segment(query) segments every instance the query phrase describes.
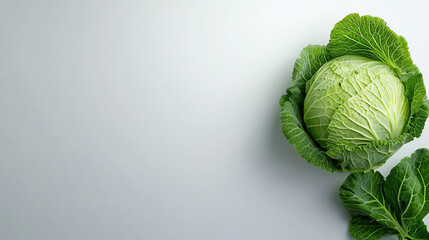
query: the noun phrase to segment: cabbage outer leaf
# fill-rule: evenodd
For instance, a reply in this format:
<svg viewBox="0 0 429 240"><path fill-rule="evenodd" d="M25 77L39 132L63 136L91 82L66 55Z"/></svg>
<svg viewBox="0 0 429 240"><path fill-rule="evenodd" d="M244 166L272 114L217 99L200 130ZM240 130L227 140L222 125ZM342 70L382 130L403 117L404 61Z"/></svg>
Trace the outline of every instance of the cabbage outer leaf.
<svg viewBox="0 0 429 240"><path fill-rule="evenodd" d="M305 129L302 118L302 105L305 95L305 84L321 66L330 60L327 54L325 46L315 45L309 45L303 49L298 59L295 63L292 80L292 86L287 90L287 94L280 99L281 113L280 115L282 130L288 140L297 150L300 155L310 163L327 171L340 171L336 164L336 162L328 157L318 145L314 142Z"/></svg>
<svg viewBox="0 0 429 240"><path fill-rule="evenodd" d="M426 92L422 75L413 63L409 53L407 43L403 37L399 36L390 29L383 20L377 17L369 16L360 16L357 14L350 14L336 24L331 33L329 44L327 46L327 50L330 56L334 58L344 55L355 55L369 58L387 63L395 69L400 80L404 83L405 87L406 95L411 105L410 113L410 117L405 127L403 134L394 139L386 141L376 141L366 145L358 145L350 147L342 146L329 149L327 153L329 157L337 159L342 169L353 172L365 171L379 167L404 144L420 136L429 113L429 103L426 99Z"/></svg>

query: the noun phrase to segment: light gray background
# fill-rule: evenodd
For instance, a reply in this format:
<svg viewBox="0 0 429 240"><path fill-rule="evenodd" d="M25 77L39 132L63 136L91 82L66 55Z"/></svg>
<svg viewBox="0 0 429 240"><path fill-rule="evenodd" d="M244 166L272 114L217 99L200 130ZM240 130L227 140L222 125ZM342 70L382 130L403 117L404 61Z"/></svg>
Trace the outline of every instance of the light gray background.
<svg viewBox="0 0 429 240"><path fill-rule="evenodd" d="M294 62L302 48L308 44L327 44L332 26L350 12L380 16L386 20L391 28L408 39L412 57L425 76L429 76L428 5L421 1L249 1L229 0L207 1L0 1L0 240L34 240L139 239L150 240L193 239L215 240L222 239L318 239L341 240L348 239L348 217L336 195L347 173L327 173L305 162L283 137L279 124L278 99L289 85ZM428 147L429 130L425 129L422 137L402 148L381 170L384 175L402 158L420 147Z"/></svg>

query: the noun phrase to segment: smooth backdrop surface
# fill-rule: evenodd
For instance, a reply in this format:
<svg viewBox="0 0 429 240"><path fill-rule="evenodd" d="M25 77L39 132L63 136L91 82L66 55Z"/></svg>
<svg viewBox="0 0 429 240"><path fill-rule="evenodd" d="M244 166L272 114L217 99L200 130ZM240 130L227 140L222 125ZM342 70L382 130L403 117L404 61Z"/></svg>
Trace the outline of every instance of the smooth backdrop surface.
<svg viewBox="0 0 429 240"><path fill-rule="evenodd" d="M351 12L374 15L384 18L392 29L407 39L413 59L424 75L429 77L428 40L429 5L424 1L276 1L272 0L256 1L228 0L210 1L121 1L103 0L37 1L1 0L0 5L0 240L52 240L137 239L152 240L191 239L208 240L233 239L254 240L315 239L338 240L350 239L347 232L348 218L337 197L338 188L346 177L346 173L327 173L305 162L285 139L280 130L278 100L289 85L294 62L302 48L309 44L327 44L332 26ZM384 175L402 158L420 147L429 147L429 130L425 129L422 137L402 148L381 170Z"/></svg>

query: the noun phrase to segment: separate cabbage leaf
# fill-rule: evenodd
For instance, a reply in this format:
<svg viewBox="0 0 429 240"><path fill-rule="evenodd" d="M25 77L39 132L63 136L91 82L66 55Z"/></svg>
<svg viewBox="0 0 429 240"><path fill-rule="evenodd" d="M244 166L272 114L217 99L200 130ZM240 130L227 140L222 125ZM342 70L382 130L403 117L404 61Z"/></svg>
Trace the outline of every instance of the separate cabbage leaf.
<svg viewBox="0 0 429 240"><path fill-rule="evenodd" d="M391 235L395 235L396 231L378 222L372 218L367 216L361 216L355 216L351 217L349 231L352 237L357 240L376 240L380 239L385 236Z"/></svg>
<svg viewBox="0 0 429 240"><path fill-rule="evenodd" d="M341 201L346 209L349 213L351 218L349 231L351 236L357 240L377 240L387 235L396 235L401 239L429 239L429 235L426 226L423 222L423 218L429 213L429 149L419 149L409 157L404 158L398 165L393 168L385 180L379 172L372 171L364 173L352 173L345 181L341 187L339 195Z"/></svg>

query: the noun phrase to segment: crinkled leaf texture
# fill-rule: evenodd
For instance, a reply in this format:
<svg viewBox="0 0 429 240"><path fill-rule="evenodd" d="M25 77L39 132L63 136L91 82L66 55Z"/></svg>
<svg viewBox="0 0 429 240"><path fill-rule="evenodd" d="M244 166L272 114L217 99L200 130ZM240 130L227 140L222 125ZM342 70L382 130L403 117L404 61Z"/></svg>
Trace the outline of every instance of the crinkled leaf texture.
<svg viewBox="0 0 429 240"><path fill-rule="evenodd" d="M309 162L325 170L330 171L340 170L332 160L320 149L312 139L310 135L306 132L302 118L302 106L305 95L305 84L318 69L324 64L330 60L327 54L325 46L314 45L310 45L302 50L300 57L296 62L294 68L292 80L292 86L287 90L287 94L280 99L281 111L281 123L283 131L286 137L294 146L297 150L299 154Z"/></svg>
<svg viewBox="0 0 429 240"><path fill-rule="evenodd" d="M340 171L361 172L379 167L385 163L387 159L406 143L421 135L426 120L429 114L429 102L426 97L426 92L422 75L418 69L413 63L409 53L407 43L403 37L399 36L390 29L381 18L369 16L360 16L356 14L350 14L336 24L331 34L328 46L310 45L304 48L296 62L294 68L291 87L287 89L286 94L280 99L281 111L281 123L283 132L288 140L297 150L301 156L314 165L328 171ZM310 136L303 121L303 102L305 98L305 85L321 66L332 59L344 55L355 55L386 63L394 68L400 80L404 83L406 96L410 104L410 115L402 134L393 139L375 141L368 144L349 146L340 146L327 149L321 148Z"/></svg>
<svg viewBox="0 0 429 240"><path fill-rule="evenodd" d="M351 236L357 240L377 240L387 235L395 235L402 239L425 239L429 239L429 234L425 225L423 219L429 212L429 149L419 149L409 157L404 158L398 165L393 168L385 180L379 172L372 171L364 173L352 173L345 181L340 189L339 198L350 215L350 226L349 231Z"/></svg>

